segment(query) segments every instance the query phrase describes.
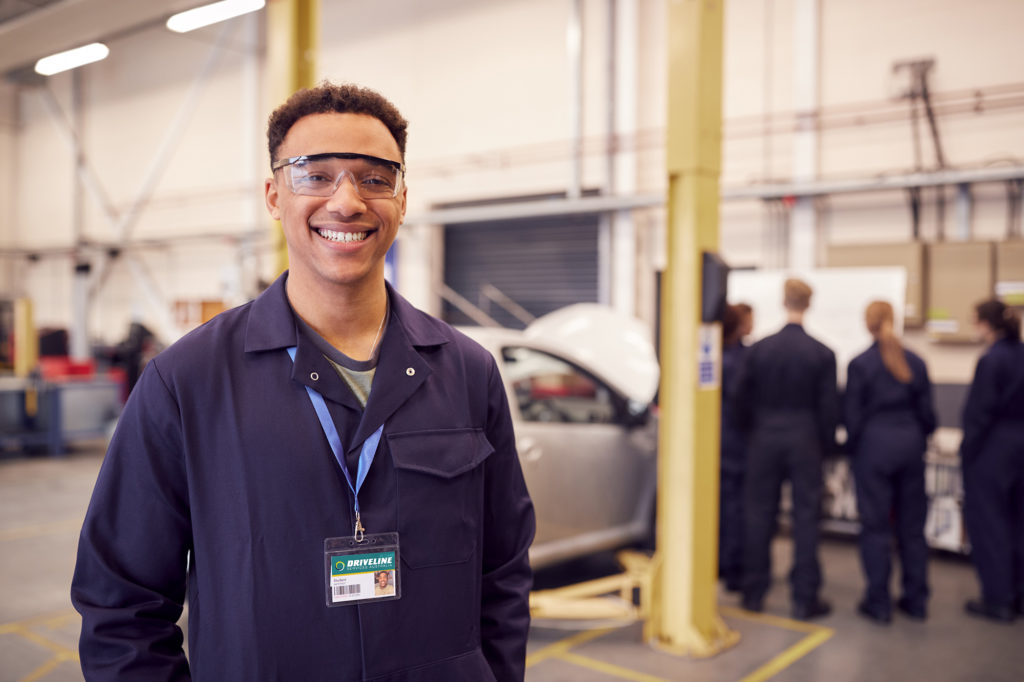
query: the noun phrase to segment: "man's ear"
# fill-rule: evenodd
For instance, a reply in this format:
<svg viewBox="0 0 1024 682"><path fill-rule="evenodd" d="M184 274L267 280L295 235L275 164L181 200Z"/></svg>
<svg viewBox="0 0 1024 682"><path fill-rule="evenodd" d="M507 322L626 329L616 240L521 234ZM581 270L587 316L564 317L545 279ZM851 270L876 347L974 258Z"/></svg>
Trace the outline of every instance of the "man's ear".
<svg viewBox="0 0 1024 682"><path fill-rule="evenodd" d="M265 181L265 203L268 211L275 220L280 220L280 209L278 205L279 193L274 178L267 178Z"/></svg>

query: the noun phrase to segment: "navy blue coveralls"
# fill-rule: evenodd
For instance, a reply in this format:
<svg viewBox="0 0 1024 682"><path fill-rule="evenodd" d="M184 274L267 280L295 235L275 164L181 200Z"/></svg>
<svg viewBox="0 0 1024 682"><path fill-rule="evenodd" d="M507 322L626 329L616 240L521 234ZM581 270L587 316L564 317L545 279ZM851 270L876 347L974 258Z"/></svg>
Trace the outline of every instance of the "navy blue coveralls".
<svg viewBox="0 0 1024 682"><path fill-rule="evenodd" d="M522 681L529 620L528 595L532 582L528 556L535 520L517 455L506 393L493 356L457 330L417 310L389 287L390 317L380 346L377 370L365 409L308 335L300 332L285 293L285 274L255 301L226 312L186 336L149 362L124 410L102 466L83 527L71 593L74 606L82 615L81 662L88 681L329 682ZM348 454L383 424L383 436L358 497L367 534L399 532L401 599L332 608L326 607L324 540L354 533L353 499L308 396L307 385L322 394ZM186 661L178 621L187 597L189 653ZM285 349L297 346L294 363Z"/></svg>
<svg viewBox="0 0 1024 682"><path fill-rule="evenodd" d="M746 456L746 436L740 427L736 412L736 395L738 376L747 347L738 342L723 348L720 466L719 574L724 580L727 588L734 591L742 589L744 471Z"/></svg>
<svg viewBox="0 0 1024 682"><path fill-rule="evenodd" d="M790 322L777 333L758 341L747 351L738 387L739 417L749 434L745 493L744 566L743 603L759 605L771 582L771 541L775 531L781 487L784 480L791 481L794 559L790 577L793 601L797 606L816 603L821 583L821 573L817 553L822 486L822 455L833 448L839 405L836 381L836 361L833 351L806 333L801 325Z"/></svg>
<svg viewBox="0 0 1024 682"><path fill-rule="evenodd" d="M891 567L891 521L895 515L896 533L902 569L902 603L908 612L924 614L928 595L927 572L928 548L924 533L927 513L924 461L927 437L936 427L932 388L924 361L910 350L903 350L913 376L909 383L899 382L885 366L877 342L849 363L844 406L844 417L856 486L858 516L860 520L860 553L867 584L863 605L874 614L887 618L891 612L889 582Z"/></svg>
<svg viewBox="0 0 1024 682"><path fill-rule="evenodd" d="M1014 608L1024 613L1024 345L1018 340L1005 338L995 343L979 360L964 408L961 453L965 495L964 515L971 547L971 555L980 579L983 601L992 606Z"/></svg>

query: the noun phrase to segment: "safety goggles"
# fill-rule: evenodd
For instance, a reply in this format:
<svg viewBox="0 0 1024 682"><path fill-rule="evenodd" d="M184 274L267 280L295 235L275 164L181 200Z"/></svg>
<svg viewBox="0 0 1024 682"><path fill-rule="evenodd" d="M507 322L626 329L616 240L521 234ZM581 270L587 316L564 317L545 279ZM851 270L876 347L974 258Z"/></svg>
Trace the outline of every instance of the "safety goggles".
<svg viewBox="0 0 1024 682"><path fill-rule="evenodd" d="M285 184L293 193L308 196L328 197L334 194L346 178L350 180L360 196L366 199L395 198L401 190L405 168L401 163L369 155L354 153L321 153L280 159L271 166L274 172L281 171Z"/></svg>

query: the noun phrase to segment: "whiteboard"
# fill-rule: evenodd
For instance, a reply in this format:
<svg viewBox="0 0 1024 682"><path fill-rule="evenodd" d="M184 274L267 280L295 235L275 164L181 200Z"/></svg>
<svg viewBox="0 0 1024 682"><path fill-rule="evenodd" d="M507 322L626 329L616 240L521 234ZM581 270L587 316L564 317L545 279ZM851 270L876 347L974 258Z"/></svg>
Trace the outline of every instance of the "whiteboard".
<svg viewBox="0 0 1024 682"><path fill-rule="evenodd" d="M797 274L780 270L739 270L731 272L728 279L727 298L733 304L744 302L752 306L754 313L754 327L748 342L753 342L778 331L787 322L783 303L783 282L790 277L799 277L814 289L810 307L805 314L804 327L809 334L831 348L836 354L838 384L844 387L847 364L874 342L864 323L864 311L872 300L887 300L894 308L894 332L902 334L907 275L903 267L843 268L810 270Z"/></svg>

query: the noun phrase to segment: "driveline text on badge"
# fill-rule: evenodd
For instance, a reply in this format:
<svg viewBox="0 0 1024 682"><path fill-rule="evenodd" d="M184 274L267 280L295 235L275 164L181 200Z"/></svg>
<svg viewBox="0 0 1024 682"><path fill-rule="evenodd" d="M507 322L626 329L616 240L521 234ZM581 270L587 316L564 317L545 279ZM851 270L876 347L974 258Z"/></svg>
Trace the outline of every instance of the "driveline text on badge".
<svg viewBox="0 0 1024 682"><path fill-rule="evenodd" d="M393 561L393 557L384 557L380 558L358 559L348 560L344 566L349 569L360 567L374 567L388 565L392 565Z"/></svg>
<svg viewBox="0 0 1024 682"><path fill-rule="evenodd" d="M344 555L334 555L330 557L331 565L330 572L332 576L353 575L378 571L396 571L397 561L396 552L387 551L376 553L363 553Z"/></svg>

